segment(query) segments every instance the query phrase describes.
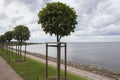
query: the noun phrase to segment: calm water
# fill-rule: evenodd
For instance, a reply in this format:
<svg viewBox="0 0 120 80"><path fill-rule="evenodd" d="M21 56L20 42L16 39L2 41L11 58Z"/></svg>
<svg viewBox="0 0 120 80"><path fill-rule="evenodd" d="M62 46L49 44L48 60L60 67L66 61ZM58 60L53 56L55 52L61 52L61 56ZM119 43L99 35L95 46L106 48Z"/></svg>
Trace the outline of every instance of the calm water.
<svg viewBox="0 0 120 80"><path fill-rule="evenodd" d="M88 64L96 66L104 67L112 70L119 71L120 71L120 43L68 43L67 52L67 58L70 62L71 61L84 64ZM41 54L44 54L45 56L45 44L39 44L37 45L31 45L27 47L27 51L33 52ZM56 48L49 48L49 56L56 57ZM64 54L63 50L65 49L62 49L62 59L64 58Z"/></svg>

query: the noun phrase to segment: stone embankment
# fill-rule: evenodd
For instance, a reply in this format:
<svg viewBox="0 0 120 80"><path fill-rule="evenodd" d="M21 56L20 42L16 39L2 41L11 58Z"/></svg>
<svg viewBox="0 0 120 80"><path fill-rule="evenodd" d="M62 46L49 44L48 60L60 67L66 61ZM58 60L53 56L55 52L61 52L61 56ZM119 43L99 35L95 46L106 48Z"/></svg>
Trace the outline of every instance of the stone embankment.
<svg viewBox="0 0 120 80"><path fill-rule="evenodd" d="M76 67L75 68L84 70L97 74L109 77L113 78L117 80L120 80L120 72L111 71L104 68L96 67L91 65L81 64L73 62L67 61L67 65L72 67ZM27 52L27 54L28 54L38 57L45 59L46 58L45 55L40 54L36 53ZM57 61L56 58L51 57L48 58L49 60L50 61L56 62ZM61 64L64 64L64 62L65 61L61 60Z"/></svg>
<svg viewBox="0 0 120 80"><path fill-rule="evenodd" d="M67 61L67 65L73 67L77 69L85 70L86 71L100 75L112 78L116 80L120 80L120 72L111 71L107 69L95 66L92 65L82 64L69 61ZM41 54L29 52L26 52L26 53L31 55L34 56L39 57L43 59L46 59L46 56ZM48 57L49 61L56 62L57 62L57 59L52 57ZM61 64L64 64L64 60L61 60ZM22 51L23 53L26 51ZM16 50L14 49L13 49L14 51Z"/></svg>

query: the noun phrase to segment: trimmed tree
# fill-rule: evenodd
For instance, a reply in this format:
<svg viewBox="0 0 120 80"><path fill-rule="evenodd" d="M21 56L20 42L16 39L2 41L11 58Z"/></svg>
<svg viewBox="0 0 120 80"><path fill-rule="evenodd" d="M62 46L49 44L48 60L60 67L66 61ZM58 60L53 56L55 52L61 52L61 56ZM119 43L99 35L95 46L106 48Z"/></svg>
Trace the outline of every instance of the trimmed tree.
<svg viewBox="0 0 120 80"><path fill-rule="evenodd" d="M0 38L0 42L6 42L5 35L1 35Z"/></svg>
<svg viewBox="0 0 120 80"><path fill-rule="evenodd" d="M1 47L4 48L4 42L6 42L5 35L0 35L0 39Z"/></svg>
<svg viewBox="0 0 120 80"><path fill-rule="evenodd" d="M5 38L7 42L9 42L13 39L14 35L13 37L13 31L8 31L4 34L5 36Z"/></svg>
<svg viewBox="0 0 120 80"><path fill-rule="evenodd" d="M6 42L8 42L8 45L7 46L10 46L11 45L12 46L12 52L13 52L13 43L11 43L11 40L14 38L13 31L7 31L4 35L5 35ZM8 48L8 50L10 52L10 47ZM11 44L9 45L9 44ZM6 43L7 44L7 43Z"/></svg>
<svg viewBox="0 0 120 80"><path fill-rule="evenodd" d="M24 41L29 40L30 36L30 32L28 28L29 27L27 27L23 25L17 25L14 29L14 39L15 39L20 42L22 43Z"/></svg>
<svg viewBox="0 0 120 80"><path fill-rule="evenodd" d="M58 2L54 2L52 3L48 3L46 7L41 10L38 14L39 20L38 19L38 24L42 23L41 24L43 29L46 34L50 33L48 34L53 35L54 33L56 37L57 35L57 42L59 42L62 37L70 35L71 32L74 32L74 30L76 26L75 26L77 23L76 18L77 20L77 16L76 13L73 8L71 8L65 4Z"/></svg>
<svg viewBox="0 0 120 80"><path fill-rule="evenodd" d="M64 3L56 2L51 2L53 3L48 3L46 7L41 10L38 14L39 20L38 19L38 24L41 24L41 26L45 33L48 34L52 35L54 34L57 38L57 42L60 42L61 38L65 36L67 36L71 34L71 32L74 32L75 27L76 29L77 19L76 21L77 17L76 13L73 8L71 8L65 4ZM57 45L57 73L58 77L57 80L60 80L60 56L61 52L60 54L60 47L61 47L59 43ZM48 78L47 75L46 78Z"/></svg>
<svg viewBox="0 0 120 80"><path fill-rule="evenodd" d="M19 47L20 49L20 53L18 52L18 60L21 61L21 53L22 47L22 43L26 41L27 40L29 40L30 36L30 32L28 28L29 27L27 27L23 25L17 25L14 29L14 40L15 38L18 42L19 41L20 44L19 45L21 45L20 47L18 45L18 50L19 50ZM26 45L25 47L25 52L26 52ZM20 55L20 58L19 56ZM25 54L26 54L26 53L25 53Z"/></svg>
<svg viewBox="0 0 120 80"><path fill-rule="evenodd" d="M5 41L6 43L5 35L1 35L0 37L0 41L2 50L3 52L4 46Z"/></svg>
<svg viewBox="0 0 120 80"><path fill-rule="evenodd" d="M13 31L8 31L4 34L5 36L6 41L6 48L8 48L9 53L10 51L10 47L7 47L7 46L11 46L9 45L14 36L13 35ZM6 52L7 54L7 49ZM7 42L8 42L8 43L7 44Z"/></svg>

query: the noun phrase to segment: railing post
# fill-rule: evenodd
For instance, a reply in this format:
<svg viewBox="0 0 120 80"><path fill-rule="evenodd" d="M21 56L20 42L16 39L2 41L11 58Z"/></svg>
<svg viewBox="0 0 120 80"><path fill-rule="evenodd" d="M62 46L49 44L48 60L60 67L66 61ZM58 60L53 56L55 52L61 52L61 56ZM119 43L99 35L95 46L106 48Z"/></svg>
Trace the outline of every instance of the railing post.
<svg viewBox="0 0 120 80"><path fill-rule="evenodd" d="M67 44L65 42L65 80L67 80Z"/></svg>
<svg viewBox="0 0 120 80"><path fill-rule="evenodd" d="M24 59L26 62L26 51L27 43L25 43L25 48Z"/></svg>
<svg viewBox="0 0 120 80"><path fill-rule="evenodd" d="M48 44L46 42L46 80L48 80Z"/></svg>
<svg viewBox="0 0 120 80"><path fill-rule="evenodd" d="M61 43L57 43L57 72L58 80L60 80L60 69L61 57Z"/></svg>

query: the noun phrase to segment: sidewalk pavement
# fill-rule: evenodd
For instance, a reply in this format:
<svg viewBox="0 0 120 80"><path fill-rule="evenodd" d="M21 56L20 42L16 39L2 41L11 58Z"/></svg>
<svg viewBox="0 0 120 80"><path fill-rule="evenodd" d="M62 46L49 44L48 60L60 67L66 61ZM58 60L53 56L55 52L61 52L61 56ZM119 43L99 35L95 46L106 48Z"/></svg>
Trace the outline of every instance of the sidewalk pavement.
<svg viewBox="0 0 120 80"><path fill-rule="evenodd" d="M8 65L6 61L0 56L0 80L24 80L9 66L11 65Z"/></svg>

